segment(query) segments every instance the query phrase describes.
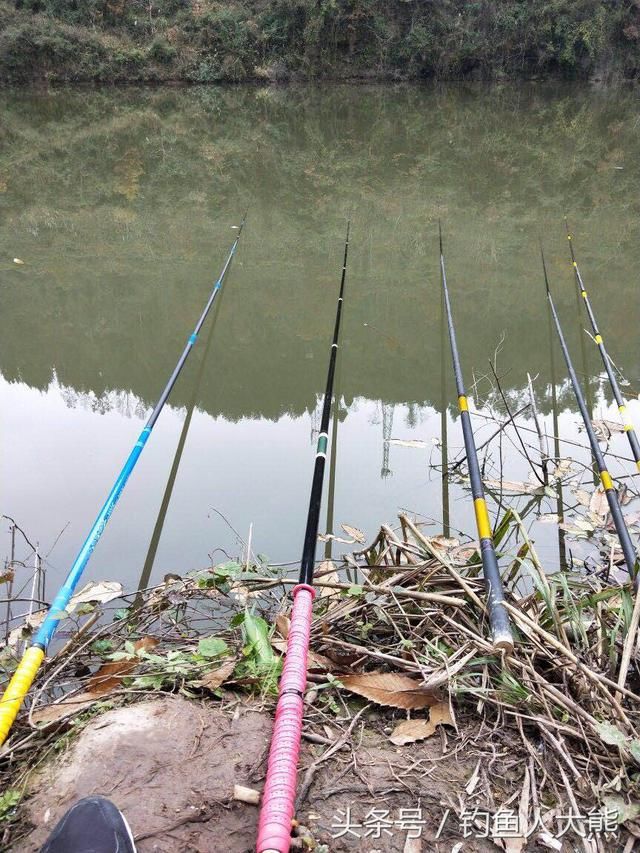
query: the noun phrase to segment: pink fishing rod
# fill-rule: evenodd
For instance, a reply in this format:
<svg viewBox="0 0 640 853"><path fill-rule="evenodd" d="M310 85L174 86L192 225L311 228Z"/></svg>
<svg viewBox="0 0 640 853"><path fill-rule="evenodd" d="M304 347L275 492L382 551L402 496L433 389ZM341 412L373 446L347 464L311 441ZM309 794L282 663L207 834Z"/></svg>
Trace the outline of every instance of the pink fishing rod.
<svg viewBox="0 0 640 853"><path fill-rule="evenodd" d="M258 853L288 853L291 842L291 832L295 801L297 770L302 730L304 693L306 685L307 664L314 593L313 583L316 546L319 524L328 437L346 273L350 226L348 221L341 279L327 381L323 404L320 432L318 438L299 580L293 591L293 606L287 644L287 653L279 688L279 695L259 820L257 846Z"/></svg>

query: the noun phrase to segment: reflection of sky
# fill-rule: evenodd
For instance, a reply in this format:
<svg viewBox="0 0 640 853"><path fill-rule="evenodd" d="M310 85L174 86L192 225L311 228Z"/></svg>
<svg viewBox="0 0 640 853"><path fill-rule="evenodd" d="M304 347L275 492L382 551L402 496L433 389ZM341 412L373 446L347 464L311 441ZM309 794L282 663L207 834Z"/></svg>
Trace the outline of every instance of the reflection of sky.
<svg viewBox="0 0 640 853"><path fill-rule="evenodd" d="M301 549L314 454L311 441L312 417L283 417L276 422L260 419L233 423L195 411L155 564L154 579L169 571L183 572L208 564L212 551L216 562L225 559L221 548L233 557L243 550L235 535L214 509L220 511L244 539L253 523L253 550L276 562L297 561ZM144 410L133 395L118 391L110 396L111 407L103 413L87 394L71 408L67 399L77 396L53 381L45 392L0 379L3 442L1 511L13 516L46 554L65 524L70 523L50 557L49 596L68 568L144 422ZM395 408L392 437L426 441L426 450L391 445L389 466L394 474L383 480L380 475L383 452L382 420L379 402L357 399L339 428L335 520L360 527L371 542L382 522L394 523L400 507L435 521L426 532L439 533L441 513L440 476L429 464L440 465L440 452L431 441L440 435L440 415L431 408L420 409L410 427L406 405ZM185 410L165 409L86 572L86 579L117 579L132 589L141 569L181 428ZM451 525L474 536L473 518L467 492L458 486L451 487ZM552 569L558 564L555 526L537 523L532 530L543 563ZM504 438L505 479L527 480L527 465L516 450L512 431ZM584 443L575 414L566 412L559 417L562 437ZM454 457L462 445L458 422L449 421L449 456ZM564 445L562 454L584 462L589 458L581 448ZM476 419L478 445L496 429ZM611 447L618 454L629 456L624 436L616 436ZM533 459L537 459L535 434L523 433ZM611 460L612 473L631 472L633 467ZM616 420L615 410L598 408L598 416ZM505 501L522 507L527 500L506 494ZM631 414L640 422L640 402L630 403ZM0 539L0 556L8 555L8 537ZM541 511L555 512L555 501L546 500ZM592 485L585 471L583 487L591 491ZM546 432L552 433L551 417L544 419ZM579 557L584 547L569 544ZM494 460L498 459L498 443L494 442Z"/></svg>

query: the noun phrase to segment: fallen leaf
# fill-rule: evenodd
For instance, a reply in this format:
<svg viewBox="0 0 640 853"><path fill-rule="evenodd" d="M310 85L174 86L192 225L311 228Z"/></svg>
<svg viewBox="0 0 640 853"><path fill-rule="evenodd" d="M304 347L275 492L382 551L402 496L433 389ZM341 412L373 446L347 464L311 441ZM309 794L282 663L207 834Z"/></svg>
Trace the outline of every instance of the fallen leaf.
<svg viewBox="0 0 640 853"><path fill-rule="evenodd" d="M48 610L40 610L28 616L23 624L13 629L10 633L8 639L7 646L14 648L21 641L27 639L32 635L33 631L41 625L47 614Z"/></svg>
<svg viewBox="0 0 640 853"><path fill-rule="evenodd" d="M331 540L337 542L344 544L354 544L358 540L352 539L347 539L336 536L332 534L318 534L317 538L319 542L326 542Z"/></svg>
<svg viewBox="0 0 640 853"><path fill-rule="evenodd" d="M340 524L344 532L358 543L363 544L366 538L364 533L358 528L351 526L347 524Z"/></svg>
<svg viewBox="0 0 640 853"><path fill-rule="evenodd" d="M542 514L536 519L540 523L558 523L560 519L557 513L545 513L547 514Z"/></svg>
<svg viewBox="0 0 640 853"><path fill-rule="evenodd" d="M315 575L319 581L330 583L340 583L340 578L335 565L332 561L326 560L319 565ZM322 586L320 589L320 597L324 598L332 596L339 595L340 591L329 587Z"/></svg>
<svg viewBox="0 0 640 853"><path fill-rule="evenodd" d="M448 538L442 535L438 535L429 538L429 541L432 546L439 549L448 551L459 547L460 543L458 539L452 538Z"/></svg>
<svg viewBox="0 0 640 853"><path fill-rule="evenodd" d="M448 557L454 564L459 566L466 565L473 556L478 554L479 550L479 542L469 542L454 548L449 552Z"/></svg>
<svg viewBox="0 0 640 853"><path fill-rule="evenodd" d="M626 521L628 526L637 526L640 522L640 511L636 511L625 516Z"/></svg>
<svg viewBox="0 0 640 853"><path fill-rule="evenodd" d="M275 619L276 629L285 640L288 636L291 621L289 617L283 614L279 614Z"/></svg>
<svg viewBox="0 0 640 853"><path fill-rule="evenodd" d="M576 498L577 502L583 506L588 507L590 503L591 496L586 490L580 489L576 489L572 491Z"/></svg>
<svg viewBox="0 0 640 853"><path fill-rule="evenodd" d="M390 445L400 446L414 448L423 449L427 447L427 443L425 441L417 440L411 440L393 439L388 440Z"/></svg>
<svg viewBox="0 0 640 853"><path fill-rule="evenodd" d="M640 806L636 804L628 803L620 796L613 795L603 797L603 802L606 810L612 815L616 815L618 824L622 824L629 820L635 820L640 814Z"/></svg>
<svg viewBox="0 0 640 853"><path fill-rule="evenodd" d="M489 479L483 481L488 488L498 491L504 491L521 494L538 494L544 492L544 486L538 483L533 483L518 481L513 481L505 480L501 481Z"/></svg>
<svg viewBox="0 0 640 853"><path fill-rule="evenodd" d="M626 738L623 732L614 725L606 721L604 722L599 722L596 727L598 734L603 742L610 745L620 746L624 746L626 742Z"/></svg>
<svg viewBox="0 0 640 853"><path fill-rule="evenodd" d="M322 672L330 671L334 665L334 661L326 656L309 649L307 659L307 670L318 670ZM287 650L287 640L272 637L271 642L272 647L281 654L286 654Z"/></svg>
<svg viewBox="0 0 640 853"><path fill-rule="evenodd" d="M19 265L24 265L25 262L19 258L14 258L13 261L14 264Z"/></svg>
<svg viewBox="0 0 640 853"><path fill-rule="evenodd" d="M608 503L605 490L602 486L598 486L592 495L589 504L589 510L604 521L609 511Z"/></svg>
<svg viewBox="0 0 640 853"><path fill-rule="evenodd" d="M391 673L370 672L366 673L340 676L339 680L347 690L370 700L382 706L416 710L434 705L439 701L432 691L425 690L420 683L409 677L401 674Z"/></svg>
<svg viewBox="0 0 640 853"><path fill-rule="evenodd" d="M555 478L560 479L572 470L574 466L574 460L570 458L566 458L564 459L560 459L557 465L555 466L552 474Z"/></svg>
<svg viewBox="0 0 640 853"><path fill-rule="evenodd" d="M80 604L92 602L103 603L107 603L123 595L123 586L118 582L101 581L103 582L90 582L71 598L65 610L68 614L72 613Z"/></svg>
<svg viewBox="0 0 640 853"><path fill-rule="evenodd" d="M235 658L224 663L219 667L203 675L202 679L192 684L197 687L204 687L212 691L217 689L232 675L236 665Z"/></svg>
<svg viewBox="0 0 640 853"><path fill-rule="evenodd" d="M607 420L594 420L592 423L594 430L598 439L603 441L607 441L613 433L624 432L624 426L619 422Z"/></svg>
<svg viewBox="0 0 640 853"><path fill-rule="evenodd" d="M132 673L141 661L137 658L109 661L102 665L89 679L87 690L64 699L60 702L44 706L35 710L32 716L33 722L46 725L50 725L93 704L96 700L109 694L119 687L124 677ZM134 650L138 652L142 650L149 651L158 645L158 640L151 637L146 637L137 641L134 646Z"/></svg>
<svg viewBox="0 0 640 853"><path fill-rule="evenodd" d="M430 737L435 732L438 725L455 725L454 721L451 716L448 702L439 702L431 707L429 713L429 719L414 719L404 721L397 725L390 736L390 740L394 745L403 746Z"/></svg>

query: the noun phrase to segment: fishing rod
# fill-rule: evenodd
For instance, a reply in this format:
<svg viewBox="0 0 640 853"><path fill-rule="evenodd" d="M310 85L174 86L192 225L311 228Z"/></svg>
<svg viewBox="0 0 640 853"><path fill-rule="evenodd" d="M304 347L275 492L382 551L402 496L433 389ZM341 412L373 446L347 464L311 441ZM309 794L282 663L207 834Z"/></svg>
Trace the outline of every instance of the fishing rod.
<svg viewBox="0 0 640 853"><path fill-rule="evenodd" d="M206 366L214 337L214 333L224 297L226 291L223 290L213 310L205 345L194 382L190 399L163 496L137 587L138 593L134 602L134 608L142 599L142 593L148 586L171 499L182 457L205 371Z"/></svg>
<svg viewBox="0 0 640 853"><path fill-rule="evenodd" d="M456 338L446 277L441 225L439 224L440 271L457 394L475 514L480 546L484 578L487 589L488 605L493 644L496 649L512 650L514 644L508 615L504 603L504 595L486 502L473 431L471 424Z"/></svg>
<svg viewBox="0 0 640 853"><path fill-rule="evenodd" d="M257 853L289 853L296 787L297 766L302 732L303 706L313 602L315 595L313 580L330 417L348 256L350 220L347 227L340 287L321 419L298 584L293 589L293 606L287 642L287 650L280 687L258 827Z"/></svg>
<svg viewBox="0 0 640 853"><path fill-rule="evenodd" d="M592 454L596 462L602 486L605 492L611 514L622 548L627 569L638 592L640 576L638 572L636 551L633 544L622 512L617 491L607 468L605 459L596 437L582 390L577 378L551 293L543 250L541 245L541 256L547 297L562 352L573 389L588 437Z"/></svg>
<svg viewBox="0 0 640 853"><path fill-rule="evenodd" d="M598 327L596 318L576 260L572 236L565 216L565 223L576 285L583 299L586 311L588 315L594 335L594 339L600 353L608 378L623 424L638 470L640 471L640 444L632 422L628 418L626 402L622 394L600 331Z"/></svg>
<svg viewBox="0 0 640 853"><path fill-rule="evenodd" d="M117 478L87 536L62 586L57 594L31 644L26 650L0 701L0 745L4 742L35 677L60 621L66 614L66 609L81 576L97 544L146 443L208 316L234 257L246 219L246 211L238 228L238 232L227 257L220 275L214 284L204 308L162 393Z"/></svg>

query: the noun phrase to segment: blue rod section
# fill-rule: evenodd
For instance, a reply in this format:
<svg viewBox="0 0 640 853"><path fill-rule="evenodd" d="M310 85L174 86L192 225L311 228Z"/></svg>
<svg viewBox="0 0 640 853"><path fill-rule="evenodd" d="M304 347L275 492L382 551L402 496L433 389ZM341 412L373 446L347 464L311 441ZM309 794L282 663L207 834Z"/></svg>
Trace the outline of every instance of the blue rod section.
<svg viewBox="0 0 640 853"><path fill-rule="evenodd" d="M238 232L219 277L216 281L200 317L171 375L134 447L128 457L88 534L64 582L51 605L46 617L34 638L32 645L46 650L54 635L60 621L66 614L66 609L85 568L96 546L151 433L154 426L197 339L199 333L221 288L236 251L246 219L245 213L238 228Z"/></svg>

